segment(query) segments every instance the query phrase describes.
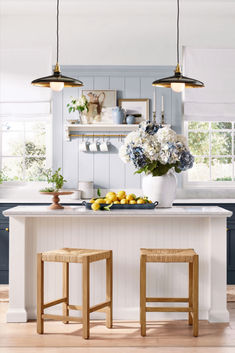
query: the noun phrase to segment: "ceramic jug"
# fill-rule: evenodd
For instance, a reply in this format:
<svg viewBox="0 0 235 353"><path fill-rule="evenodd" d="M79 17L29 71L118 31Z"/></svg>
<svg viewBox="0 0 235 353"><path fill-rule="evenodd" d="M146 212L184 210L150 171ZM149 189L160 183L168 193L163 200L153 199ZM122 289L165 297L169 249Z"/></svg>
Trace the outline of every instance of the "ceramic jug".
<svg viewBox="0 0 235 353"><path fill-rule="evenodd" d="M124 119L125 115L124 110L120 107L116 107L112 109L112 118L115 124L122 124L124 123Z"/></svg>

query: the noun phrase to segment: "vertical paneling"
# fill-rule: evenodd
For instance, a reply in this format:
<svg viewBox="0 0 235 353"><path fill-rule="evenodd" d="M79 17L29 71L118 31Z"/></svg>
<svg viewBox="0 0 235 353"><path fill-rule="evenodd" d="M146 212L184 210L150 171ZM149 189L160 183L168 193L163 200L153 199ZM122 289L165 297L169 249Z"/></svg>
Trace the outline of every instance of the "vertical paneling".
<svg viewBox="0 0 235 353"><path fill-rule="evenodd" d="M91 76L81 76L80 78L83 83L83 85L84 86L80 87L80 91L84 89L86 90L89 89L94 89L94 78Z"/></svg>
<svg viewBox="0 0 235 353"><path fill-rule="evenodd" d="M62 96L62 92L58 92L60 93L53 93L53 136L53 168L57 169L58 168L62 166L63 143L64 130L63 115L63 108L64 102Z"/></svg>
<svg viewBox="0 0 235 353"><path fill-rule="evenodd" d="M171 101L172 111L172 120L171 125L172 123L172 127L178 134L182 133L182 100L181 95L180 93L176 93L172 91L172 97Z"/></svg>
<svg viewBox="0 0 235 353"><path fill-rule="evenodd" d="M109 89L109 77L107 76L96 76L98 77L94 77L94 89Z"/></svg>
<svg viewBox="0 0 235 353"><path fill-rule="evenodd" d="M62 159L63 173L64 176L67 181L66 186L68 188L75 188L77 183L78 177L78 162L79 164L78 155L78 140L75 139L70 142L66 141L64 137ZM69 119L78 118L78 112L70 113L68 111L67 104L71 99L71 97L78 97L79 93L78 88L68 88L63 90L63 102L64 100L63 109L63 117L64 123ZM72 173L71 171L72 168Z"/></svg>
<svg viewBox="0 0 235 353"><path fill-rule="evenodd" d="M160 121L161 113L161 108L162 96L163 96L164 101L164 105L165 123L166 123L171 125L172 121L172 109L171 98L172 100L171 94L172 90L171 89L163 88L158 87L157 89L156 87L156 94L157 100L156 98L157 112L157 121Z"/></svg>
<svg viewBox="0 0 235 353"><path fill-rule="evenodd" d="M124 98L123 94L125 85L124 78L125 77L121 77L111 76L110 79L110 89L114 89L117 90L117 99L121 99Z"/></svg>
<svg viewBox="0 0 235 353"><path fill-rule="evenodd" d="M65 183L66 188L77 188L78 175L79 167L78 145L79 142L78 139L74 139L70 142L66 141L64 142L63 155L63 175L66 180L67 180L66 185Z"/></svg>
<svg viewBox="0 0 235 353"><path fill-rule="evenodd" d="M123 140L119 139L114 139L116 140L112 140L112 144L111 146L109 155L110 159L110 187L116 189L123 189L123 188L125 184L125 165L121 160L118 153L120 147L123 143Z"/></svg>
<svg viewBox="0 0 235 353"><path fill-rule="evenodd" d="M109 153L107 152L95 152L94 155L95 155L94 162L94 171L93 176L94 184L95 188L101 188L105 189L105 188L109 189L110 187L110 181L109 174L110 176Z"/></svg>
<svg viewBox="0 0 235 353"><path fill-rule="evenodd" d="M152 103L153 105L153 98L154 88L152 85L152 83L154 79L153 77L141 77L140 86L140 98L147 98L150 100L149 109L149 118L152 119L152 114L153 108ZM158 98L159 97L156 97L156 101Z"/></svg>
<svg viewBox="0 0 235 353"><path fill-rule="evenodd" d="M200 313L201 319L208 319L212 307L218 314L217 308L214 303L214 295L219 301L217 305L219 309L225 311L226 318L225 281L212 281L211 266L212 261L216 262L217 257L210 253L212 245L224 248L222 252L218 251L216 255L221 257L218 262L219 272L225 279L225 273L221 274L224 270L226 262L225 243L223 236L223 229L225 229L225 219L218 220L214 218L210 222L210 216L192 217L187 216L181 217L167 215L160 217L108 217L108 221L101 217L85 217L78 213L76 217L35 217L30 220L30 229L27 228L26 237L26 257L27 261L26 276L26 309L31 311L30 319L35 318L36 300L35 290L36 286L36 270L35 261L36 253L65 247L107 249L113 250L114 281L114 318L121 320L137 320L139 315L139 251L140 247L155 248L194 248L199 255L200 261L200 274L199 278L200 284ZM147 290L148 296L159 297L187 297L188 276L186 264L149 264L147 274ZM61 281L62 277L61 264L45 263L45 301L52 300L60 297L62 285ZM91 304L97 304L104 300L105 277L104 266L104 261L91 264ZM70 303L78 306L81 302L81 264L70 264ZM167 314L149 313L149 319L186 318L186 314ZM216 222L217 228L219 220L219 228L217 232L213 231L211 222ZM96 318L104 318L104 313L95 313ZM48 310L57 314L58 307L54 307ZM213 242L213 238L210 234L217 235L217 242ZM15 310L18 306L12 306L11 310ZM75 311L72 315L79 315Z"/></svg>
<svg viewBox="0 0 235 353"><path fill-rule="evenodd" d="M63 171L65 178L69 181L66 186L72 188L77 187L78 181L94 181L96 187L116 189L131 188L141 188L141 175L134 175L134 168L128 164L124 164L120 159L118 155L118 150L122 143L119 139L112 137L110 141L112 145L109 152L79 152L79 143L82 140L76 138L67 143L64 137L64 129L63 124L66 119L70 118L77 117L77 113L69 114L66 105L69 101L71 96L78 97L81 93L81 89L113 89L117 90L117 99L122 98L150 98L150 120L152 117L153 80L162 77L169 76L172 72L172 67L138 67L102 66L98 67L88 66L75 66L71 67L64 67L63 71L65 75L78 78L83 82L84 86L80 88L65 88L62 93L54 94L53 101L54 104L53 115L54 126L53 135L54 144L53 163L53 168L63 167ZM174 93L169 89L160 88L156 88L156 97L157 119L160 123L161 109L161 96L164 95L165 121L170 124L178 134L181 130L181 95Z"/></svg>
<svg viewBox="0 0 235 353"><path fill-rule="evenodd" d="M141 178L139 174L133 174L135 173L135 169L132 165L128 164L126 164L125 167L125 188L141 188Z"/></svg>
<svg viewBox="0 0 235 353"><path fill-rule="evenodd" d="M123 98L140 98L140 78L138 77L126 77L125 80L125 97Z"/></svg>
<svg viewBox="0 0 235 353"><path fill-rule="evenodd" d="M94 179L94 153L92 152L79 152L81 151L78 152L79 164L78 177L78 181L93 181ZM81 140L83 139L79 139L79 142L83 141Z"/></svg>

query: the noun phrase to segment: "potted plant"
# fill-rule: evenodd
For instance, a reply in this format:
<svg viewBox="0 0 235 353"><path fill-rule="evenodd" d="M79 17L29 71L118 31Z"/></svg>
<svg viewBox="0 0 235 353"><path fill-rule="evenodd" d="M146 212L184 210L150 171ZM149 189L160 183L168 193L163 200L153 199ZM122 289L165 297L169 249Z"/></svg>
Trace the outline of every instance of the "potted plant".
<svg viewBox="0 0 235 353"><path fill-rule="evenodd" d="M137 170L135 173L145 173L142 184L143 193L153 201L159 201L159 207L171 207L175 196L176 188L176 182L175 173L179 173L193 167L194 158L189 151L185 137L181 135L177 135L169 126L163 126L155 123L147 122L142 122L139 126L138 130L129 133L125 139L124 144L120 147L119 154L120 158L126 163L132 163Z"/></svg>
<svg viewBox="0 0 235 353"><path fill-rule="evenodd" d="M63 186L66 181L63 176L64 175L60 174L61 168L59 168L54 172L53 173L52 169L47 169L43 174L46 176L47 182L49 186L45 188L40 190L40 193L46 195L52 195L53 197L53 202L49 207L49 209L63 209L64 207L59 204L59 195L68 195L73 193L74 192L64 191L61 190Z"/></svg>
<svg viewBox="0 0 235 353"><path fill-rule="evenodd" d="M88 102L87 98L83 95L79 98L77 98L71 97L71 102L67 104L68 109L69 113L78 111L79 115L79 122L81 122L81 113L84 112L88 112Z"/></svg>

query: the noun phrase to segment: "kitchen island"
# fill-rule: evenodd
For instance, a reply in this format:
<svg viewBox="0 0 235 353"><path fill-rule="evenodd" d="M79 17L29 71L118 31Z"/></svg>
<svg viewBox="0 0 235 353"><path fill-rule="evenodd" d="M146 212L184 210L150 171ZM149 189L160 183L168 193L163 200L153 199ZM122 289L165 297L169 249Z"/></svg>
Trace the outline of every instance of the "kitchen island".
<svg viewBox="0 0 235 353"><path fill-rule="evenodd" d="M113 250L114 271L113 276L113 299L114 319L120 319L139 320L139 251L140 247L151 248L194 248L199 255L199 318L208 320L212 322L229 322L229 317L226 305L226 218L231 216L233 212L214 206L176 206L172 208L148 210L111 210L110 212L100 211L95 212L87 210L82 206L68 206L64 209L53 211L44 206L20 206L4 211L4 215L10 218L10 301L7 316L7 322L25 322L29 319L36 319L36 253L64 247L102 249L108 249ZM184 264L148 264L147 272L148 296L169 297L187 297L188 285L188 267ZM53 300L61 296L62 286L62 267L59 263L54 264L48 263L45 267L45 301ZM105 293L105 263L91 264L91 306L104 300ZM70 267L70 304L81 305L81 269L79 265L73 263ZM186 313L149 313L149 319L170 318L186 318ZM103 318L103 313L93 313L90 318ZM47 311L57 313L60 308L52 308Z"/></svg>

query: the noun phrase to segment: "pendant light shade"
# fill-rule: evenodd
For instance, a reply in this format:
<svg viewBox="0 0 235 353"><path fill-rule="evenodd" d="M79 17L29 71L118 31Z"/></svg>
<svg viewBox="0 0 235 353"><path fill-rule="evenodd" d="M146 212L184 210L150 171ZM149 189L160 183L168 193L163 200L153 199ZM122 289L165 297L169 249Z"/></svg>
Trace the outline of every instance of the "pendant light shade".
<svg viewBox="0 0 235 353"><path fill-rule="evenodd" d="M179 63L177 65L174 76L172 76L156 80L151 84L154 86L172 88L174 91L179 92L183 91L184 88L199 88L204 87L204 83L200 81L195 79L184 76L182 74L180 71Z"/></svg>
<svg viewBox="0 0 235 353"><path fill-rule="evenodd" d="M49 87L53 90L55 91L59 91L61 90L65 87L76 87L83 86L82 82L76 79L65 76L62 75L58 64L57 63L53 74L53 75L40 78L33 81L32 80L32 85L43 87Z"/></svg>
<svg viewBox="0 0 235 353"><path fill-rule="evenodd" d="M181 92L186 88L199 88L204 87L204 83L198 80L184 76L182 74L180 69L179 60L179 0L177 0L177 65L175 70L175 74L172 76L163 78L156 80L152 83L153 86L170 88L171 87L173 91L177 92Z"/></svg>
<svg viewBox="0 0 235 353"><path fill-rule="evenodd" d="M65 76L61 74L60 67L58 61L59 63L59 0L57 0L57 61L54 70L53 75L40 78L36 79L31 82L32 84L33 85L41 87L49 87L53 90L56 91L60 91L65 87L78 87L83 86L82 82L76 79Z"/></svg>

